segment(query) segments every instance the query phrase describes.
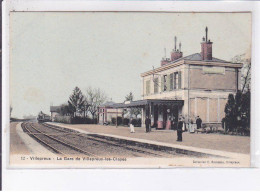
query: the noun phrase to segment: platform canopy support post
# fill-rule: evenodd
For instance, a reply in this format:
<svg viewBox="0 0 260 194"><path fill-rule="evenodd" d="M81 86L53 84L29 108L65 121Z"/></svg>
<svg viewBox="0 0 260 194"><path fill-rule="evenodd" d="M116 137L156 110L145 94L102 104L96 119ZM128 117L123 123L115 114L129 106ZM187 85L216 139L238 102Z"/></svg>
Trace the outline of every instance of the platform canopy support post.
<svg viewBox="0 0 260 194"><path fill-rule="evenodd" d="M149 119L151 119L152 109L152 103L149 103Z"/></svg>

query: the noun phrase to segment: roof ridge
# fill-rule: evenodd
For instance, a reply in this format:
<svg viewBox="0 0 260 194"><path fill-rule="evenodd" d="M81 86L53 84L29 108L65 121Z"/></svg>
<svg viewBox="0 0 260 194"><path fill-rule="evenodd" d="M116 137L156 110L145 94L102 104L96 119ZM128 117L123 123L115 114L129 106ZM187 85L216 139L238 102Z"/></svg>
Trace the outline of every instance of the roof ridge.
<svg viewBox="0 0 260 194"><path fill-rule="evenodd" d="M184 59L188 60L203 61L201 58L201 53L195 53L188 55L184 57L182 57L173 61L172 61L169 63L168 63L164 65L169 65L179 61L182 60L186 60ZM228 61L214 57L212 57L212 60L208 60L206 61L219 62L228 62ZM200 55L197 57L200 57L200 59L198 58L191 58L194 57L197 55Z"/></svg>
<svg viewBox="0 0 260 194"><path fill-rule="evenodd" d="M224 62L230 62L228 61L214 57L211 58L214 59L220 60Z"/></svg>

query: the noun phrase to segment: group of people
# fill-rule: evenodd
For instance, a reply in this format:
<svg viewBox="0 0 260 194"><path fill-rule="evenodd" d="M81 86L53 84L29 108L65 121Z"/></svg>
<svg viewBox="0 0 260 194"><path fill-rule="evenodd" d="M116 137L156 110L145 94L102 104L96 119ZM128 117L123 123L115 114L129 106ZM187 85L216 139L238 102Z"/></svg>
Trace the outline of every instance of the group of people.
<svg viewBox="0 0 260 194"><path fill-rule="evenodd" d="M183 131L184 125L184 118L180 117L177 125L177 141L182 141L182 133L184 130ZM202 121L200 117L198 116L197 115L196 121L196 125L197 129L200 129L202 126Z"/></svg>
<svg viewBox="0 0 260 194"><path fill-rule="evenodd" d="M177 141L182 141L182 134L184 130L183 130L185 125L184 121L184 117L180 117L177 124ZM147 115L145 121L146 133L151 132L151 120ZM202 126L202 121L200 117L198 116L197 115L196 121L196 125L197 129L200 129ZM135 133L134 126L132 122L134 120L131 118L129 123L130 125L130 131L131 133Z"/></svg>

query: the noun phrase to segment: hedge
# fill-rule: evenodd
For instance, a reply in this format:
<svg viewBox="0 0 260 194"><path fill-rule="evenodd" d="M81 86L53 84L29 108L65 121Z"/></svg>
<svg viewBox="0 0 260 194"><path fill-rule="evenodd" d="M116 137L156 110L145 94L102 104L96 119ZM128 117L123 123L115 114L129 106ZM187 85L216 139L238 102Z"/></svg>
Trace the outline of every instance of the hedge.
<svg viewBox="0 0 260 194"><path fill-rule="evenodd" d="M128 125L130 121L130 119L126 118L124 118L123 121L123 125Z"/></svg>
<svg viewBox="0 0 260 194"><path fill-rule="evenodd" d="M116 125L116 121L118 126L119 125L123 124L122 123L122 117L117 117L117 122L116 119L116 118L113 117L112 120L111 120L113 125Z"/></svg>
<svg viewBox="0 0 260 194"><path fill-rule="evenodd" d="M117 117L118 121L117 119L117 125L123 125L121 124L125 125L129 125L130 119L126 118L122 119L122 117ZM136 127L141 127L141 119L133 119L132 122L132 124ZM115 125L116 125L116 118L112 118L112 124Z"/></svg>
<svg viewBox="0 0 260 194"><path fill-rule="evenodd" d="M60 116L56 115L54 119L55 122L65 123L72 124L97 124L97 119L84 118L80 117L63 116Z"/></svg>
<svg viewBox="0 0 260 194"><path fill-rule="evenodd" d="M64 123L70 124L71 122L71 116L62 116L56 115L54 118L54 120L55 122Z"/></svg>

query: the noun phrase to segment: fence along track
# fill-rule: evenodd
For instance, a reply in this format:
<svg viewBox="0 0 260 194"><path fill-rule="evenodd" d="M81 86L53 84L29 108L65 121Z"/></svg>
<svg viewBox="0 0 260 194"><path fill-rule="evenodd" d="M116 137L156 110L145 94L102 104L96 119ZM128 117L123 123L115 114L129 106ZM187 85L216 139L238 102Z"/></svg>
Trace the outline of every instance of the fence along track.
<svg viewBox="0 0 260 194"><path fill-rule="evenodd" d="M75 147L75 146L65 142L58 139L50 136L51 135L47 135L47 134L40 131L30 124L28 123L29 126L38 132L38 133L43 135L63 145L68 147L81 153L83 153L89 156L98 157L97 155L91 153L81 149L77 147ZM37 136L32 133L31 132L26 126L27 125L23 125L25 126L27 131L37 139L41 142L42 142L49 147L54 150L56 151L54 152L61 153L63 155L67 155L69 154L64 154L64 153L58 150L41 139L37 137Z"/></svg>

